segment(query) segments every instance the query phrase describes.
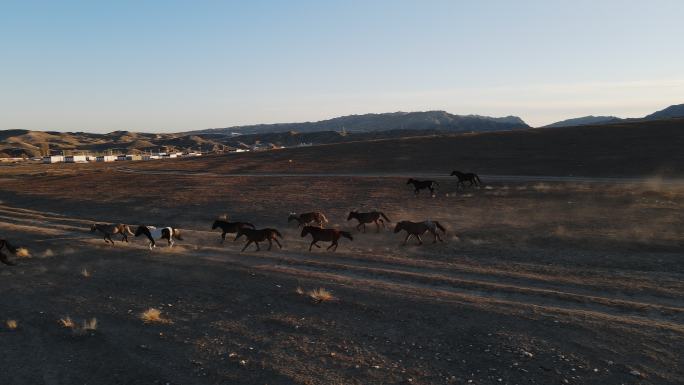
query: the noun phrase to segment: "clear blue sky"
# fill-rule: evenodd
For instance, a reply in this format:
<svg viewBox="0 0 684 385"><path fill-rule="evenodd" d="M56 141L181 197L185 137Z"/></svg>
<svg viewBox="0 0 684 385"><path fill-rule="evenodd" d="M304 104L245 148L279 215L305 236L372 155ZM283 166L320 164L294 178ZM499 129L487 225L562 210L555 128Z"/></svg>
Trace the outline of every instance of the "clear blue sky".
<svg viewBox="0 0 684 385"><path fill-rule="evenodd" d="M591 114L642 115L684 100L684 1L577 0L501 1L369 1L123 1L14 1L0 0L0 129L24 128L105 132L121 129L144 131L172 131L257 123L318 120L345 114L439 109L458 114L518 115L534 126L566 118Z"/></svg>

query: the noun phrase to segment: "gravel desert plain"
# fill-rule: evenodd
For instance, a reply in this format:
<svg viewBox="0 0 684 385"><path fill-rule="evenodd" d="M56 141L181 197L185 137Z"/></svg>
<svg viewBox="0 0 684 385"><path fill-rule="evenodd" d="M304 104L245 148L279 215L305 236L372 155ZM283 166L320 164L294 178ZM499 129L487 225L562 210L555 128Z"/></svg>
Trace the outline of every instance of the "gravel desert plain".
<svg viewBox="0 0 684 385"><path fill-rule="evenodd" d="M0 164L0 237L29 250L29 257L9 256L16 266L0 265L0 384L655 384L684 384L684 185L680 179L684 174L684 120L381 140L173 160L100 164ZM94 222L177 226L184 234L172 249L162 244L151 252L141 237L109 245L89 228ZM284 249L240 251L245 240L220 242L220 232L210 230L213 219L220 216L282 231ZM324 211L332 227L352 232L354 240L342 239L336 252L308 248L309 242L287 218L290 212ZM404 236L391 231L398 220L437 220L447 228L444 242L401 245ZM392 220L386 229L358 232L346 214L353 209L382 211ZM459 189L449 173L455 169L480 173L483 187ZM436 179L440 185L434 198L424 191L416 197L406 178ZM141 316L152 307L160 312L159 318Z"/></svg>

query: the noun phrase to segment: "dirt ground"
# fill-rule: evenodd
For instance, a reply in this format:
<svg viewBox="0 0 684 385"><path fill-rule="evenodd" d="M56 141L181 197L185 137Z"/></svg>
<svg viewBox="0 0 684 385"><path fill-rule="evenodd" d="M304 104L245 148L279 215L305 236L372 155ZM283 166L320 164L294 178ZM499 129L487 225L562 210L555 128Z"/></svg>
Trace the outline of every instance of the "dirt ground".
<svg viewBox="0 0 684 385"><path fill-rule="evenodd" d="M0 168L0 236L30 250L31 258L15 258L17 266L0 265L0 384L618 384L680 384L684 382L684 186L651 181L647 183L487 182L483 188L458 191L452 178L441 178L437 196L414 195L402 176L225 176L218 174L150 174L101 165L61 166L26 165ZM445 242L402 246L403 235L370 227L364 235L345 219L350 209L383 211L393 221L435 219L447 227ZM94 221L176 226L182 229L184 238L171 249L161 246L150 252L141 238L110 246L88 228ZM220 232L209 229L214 218L223 215L283 231L283 250L240 251L244 241L220 243ZM342 239L337 252L307 251L308 242L286 218L290 211L322 210L330 220L329 226L352 231L355 240ZM95 317L97 330L75 331L58 323L68 316L79 325ZM139 314L151 307L159 309L168 322L145 324ZM305 293L318 287L329 290L336 299L316 304ZM170 162L167 168L181 171L186 163ZM5 321L16 320L16 328L10 328Z"/></svg>

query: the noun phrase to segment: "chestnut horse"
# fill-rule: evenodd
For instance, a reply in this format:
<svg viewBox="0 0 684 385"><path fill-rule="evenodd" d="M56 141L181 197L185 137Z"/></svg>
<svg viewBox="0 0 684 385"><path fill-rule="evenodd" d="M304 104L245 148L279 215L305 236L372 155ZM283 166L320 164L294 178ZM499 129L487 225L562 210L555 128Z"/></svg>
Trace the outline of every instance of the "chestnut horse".
<svg viewBox="0 0 684 385"><path fill-rule="evenodd" d="M311 212L299 214L292 212L288 217L288 223L295 219L298 223L298 227L307 225L313 222L318 223L321 228L323 227L325 223L329 223L326 217L322 212Z"/></svg>
<svg viewBox="0 0 684 385"><path fill-rule="evenodd" d="M394 234L403 230L407 231L407 235L403 243L405 246L410 236L416 236L420 246L423 244L420 236L429 231L434 237L433 243L436 243L438 239L441 243L442 240L437 231L437 228L446 234L446 231L439 222L427 220L426 221L420 222L402 221L397 223L394 230Z"/></svg>
<svg viewBox="0 0 684 385"><path fill-rule="evenodd" d="M360 232L362 227L365 234L366 228L365 223L376 223L376 232L380 232L379 231L380 226L378 222L382 225L384 229L385 223L382 218L389 223L390 219L383 213L378 211L374 211L370 212L360 213L356 211L351 211L348 215L347 221L355 218L359 222L356 228Z"/></svg>
<svg viewBox="0 0 684 385"><path fill-rule="evenodd" d="M91 226L91 232L95 232L98 231L104 235L104 240L106 243L110 241L113 246L114 242L111 238L112 235L119 234L123 235L122 236L121 242L128 242L128 235L134 235L129 226L121 223L117 224L100 224L96 223Z"/></svg>
<svg viewBox="0 0 684 385"><path fill-rule="evenodd" d="M243 252L251 243L255 243L258 252L260 250L259 243L263 241L268 241L269 245L268 250L271 250L272 246L272 242L275 241L278 247L282 249L282 246L276 237L284 238L278 230L270 228L260 229L257 230L246 227L241 227L237 229L237 234L234 240L236 240L244 234L248 241L242 249Z"/></svg>
<svg viewBox="0 0 684 385"><path fill-rule="evenodd" d="M222 239L221 243L223 244L227 233L237 233L239 229L244 227L247 228L255 229L255 226L253 224L245 222L230 222L223 220L216 219L212 226L212 230L217 228L217 227L222 229L222 236L221 234Z"/></svg>
<svg viewBox="0 0 684 385"><path fill-rule="evenodd" d="M323 229L318 227L312 226L305 226L301 233L301 237L305 237L306 235L311 234L313 239L310 245L309 250L310 252L312 250L312 246L321 247L315 243L321 241L328 242L332 242L330 246L326 250L333 248L333 252L337 249L338 245L338 241L342 236L347 238L353 240L352 235L348 232L335 229Z"/></svg>

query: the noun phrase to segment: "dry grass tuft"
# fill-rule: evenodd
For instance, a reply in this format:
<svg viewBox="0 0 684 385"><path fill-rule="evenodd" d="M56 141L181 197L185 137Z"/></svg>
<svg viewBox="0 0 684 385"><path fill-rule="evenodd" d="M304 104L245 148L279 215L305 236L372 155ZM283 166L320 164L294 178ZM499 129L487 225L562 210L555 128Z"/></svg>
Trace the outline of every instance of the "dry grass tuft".
<svg viewBox="0 0 684 385"><path fill-rule="evenodd" d="M163 318L161 315L161 311L155 308L150 308L143 312L140 317L146 323L171 323L170 319Z"/></svg>
<svg viewBox="0 0 684 385"><path fill-rule="evenodd" d="M27 258L31 256L29 251L28 250L28 249L21 247L22 248L18 248L16 253L15 254L17 257L22 258Z"/></svg>
<svg viewBox="0 0 684 385"><path fill-rule="evenodd" d="M59 323L63 328L74 329L76 325L75 324L73 320L68 316L64 318L63 318L58 321Z"/></svg>
<svg viewBox="0 0 684 385"><path fill-rule="evenodd" d="M18 321L14 320L7 320L6 323L7 328L11 330L16 330L18 327Z"/></svg>
<svg viewBox="0 0 684 385"><path fill-rule="evenodd" d="M319 288L310 291L307 293L310 299L311 299L316 303L329 302L337 300L337 298L333 296L331 292L323 288Z"/></svg>
<svg viewBox="0 0 684 385"><path fill-rule="evenodd" d="M85 331L93 331L97 330L97 324L98 326L97 320L96 318L92 318L89 320L84 320L83 327L81 328Z"/></svg>
<svg viewBox="0 0 684 385"><path fill-rule="evenodd" d="M304 295L305 293L305 292L302 288L298 286L295 291L298 295Z"/></svg>
<svg viewBox="0 0 684 385"><path fill-rule="evenodd" d="M91 277L91 273L89 272L87 268L83 268L81 271L81 276L85 278L89 278Z"/></svg>

